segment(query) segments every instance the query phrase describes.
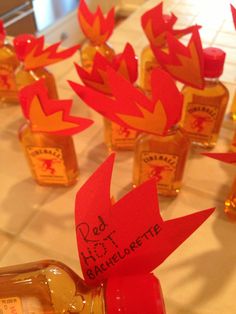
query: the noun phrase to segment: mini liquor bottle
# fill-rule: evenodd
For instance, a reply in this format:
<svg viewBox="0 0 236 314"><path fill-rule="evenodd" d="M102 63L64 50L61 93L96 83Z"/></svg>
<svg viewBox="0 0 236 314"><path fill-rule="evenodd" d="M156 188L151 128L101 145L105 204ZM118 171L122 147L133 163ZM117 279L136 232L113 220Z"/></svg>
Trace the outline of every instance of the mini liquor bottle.
<svg viewBox="0 0 236 314"><path fill-rule="evenodd" d="M235 222L236 222L236 178L235 178L229 194L226 201L225 202L225 206L224 210L226 214L229 218L231 220Z"/></svg>
<svg viewBox="0 0 236 314"><path fill-rule="evenodd" d="M42 67L37 67L33 69L26 69L24 61L27 53L28 47L34 43L36 39L33 35L27 34L19 35L14 39L14 45L17 56L20 62L20 64L16 70L15 74L17 87L19 91L24 87L33 83L41 79L45 80L48 91L49 97L53 99L57 99L58 95L54 76L46 68Z"/></svg>
<svg viewBox="0 0 236 314"><path fill-rule="evenodd" d="M41 185L64 186L69 186L75 184L79 173L78 168L76 155L72 137L71 136L54 134L39 132L33 132L29 123L25 123L19 130L19 138L21 143L33 177L37 183Z"/></svg>
<svg viewBox="0 0 236 314"><path fill-rule="evenodd" d="M95 13L91 13L89 9L84 0L81 0L78 10L78 19L81 29L85 35L87 40L81 48L80 50L81 62L83 68L90 72L93 67L93 61L96 54L98 52L108 60L111 61L115 54L114 49L109 45L107 41L113 31L114 25L114 7L108 12L107 17L104 17L100 7L98 7Z"/></svg>
<svg viewBox="0 0 236 314"><path fill-rule="evenodd" d="M206 48L204 51L204 65L205 87L201 90L193 87L185 86L182 91L184 98L184 107L182 119L183 128L184 128L193 144L207 148L211 148L215 146L220 130L229 97L229 93L227 89L219 80L219 78L223 71L225 57L225 53L221 49L215 48Z"/></svg>
<svg viewBox="0 0 236 314"><path fill-rule="evenodd" d="M41 261L39 262L7 267L0 269L0 286L5 288L0 288L0 312L4 314L6 313L29 314L29 313L42 314L81 313L87 314L91 313L98 314L124 313L133 314L141 313L164 314L165 310L159 281L151 274L135 276L119 277L114 277L107 280L107 282L96 287L90 287L76 274L68 266L56 261Z"/></svg>
<svg viewBox="0 0 236 314"><path fill-rule="evenodd" d="M112 151L125 150L123 151L129 150L133 150L134 148L136 139L138 135L138 131L129 128L118 124L105 118L104 119L104 137L105 143L110 153Z"/></svg>
<svg viewBox="0 0 236 314"><path fill-rule="evenodd" d="M6 39L5 29L4 29L2 20L0 20L0 100L2 104L9 103L18 103L18 97L17 90L14 73L19 63L18 61L13 47Z"/></svg>
<svg viewBox="0 0 236 314"><path fill-rule="evenodd" d="M184 130L178 126L173 126L165 135L141 134L137 139L134 154L133 183L135 187L151 178L155 178L157 185L158 194L165 196L176 196L179 192L181 187L185 165L190 147L190 142Z"/></svg>

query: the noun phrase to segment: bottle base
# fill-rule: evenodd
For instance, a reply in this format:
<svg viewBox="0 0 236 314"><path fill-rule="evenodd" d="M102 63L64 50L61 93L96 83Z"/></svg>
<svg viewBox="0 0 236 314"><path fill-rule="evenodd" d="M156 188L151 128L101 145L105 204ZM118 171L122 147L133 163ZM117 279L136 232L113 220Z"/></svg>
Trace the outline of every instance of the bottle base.
<svg viewBox="0 0 236 314"><path fill-rule="evenodd" d="M178 188L171 190L166 190L158 189L158 185L157 188L157 193L159 196L168 197L175 197L179 194L180 190L180 188ZM138 184L132 184L133 189L134 188L136 188L140 185Z"/></svg>
<svg viewBox="0 0 236 314"><path fill-rule="evenodd" d="M210 142L203 142L191 141L191 143L194 147L198 147L206 149L211 149L215 147L216 143L217 142L208 143Z"/></svg>

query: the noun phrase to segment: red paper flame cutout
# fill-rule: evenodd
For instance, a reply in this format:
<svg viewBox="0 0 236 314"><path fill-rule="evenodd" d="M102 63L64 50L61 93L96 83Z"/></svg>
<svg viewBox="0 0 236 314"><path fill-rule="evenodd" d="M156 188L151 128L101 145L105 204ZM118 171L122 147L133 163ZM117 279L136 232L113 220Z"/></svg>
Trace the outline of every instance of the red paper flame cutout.
<svg viewBox="0 0 236 314"><path fill-rule="evenodd" d="M155 180L147 181L130 192L116 203L112 205L110 195L110 187L112 171L114 160L114 155L111 155L96 171L79 190L76 197L75 218L77 242L81 265L84 276L87 283L92 285L96 285L113 275L131 275L149 272L153 270L158 266L178 247L214 212L213 208L197 212L193 214L174 219L163 221L160 215Z"/></svg>
<svg viewBox="0 0 236 314"><path fill-rule="evenodd" d="M149 133L158 134L162 134L179 121L181 117L182 106L183 102L183 96L178 90L172 78L164 71L156 68L152 73L151 86L152 84L152 99L147 98L139 89L135 87L112 69L108 69L107 73L111 90L112 92L113 99L103 94L99 93L88 87L77 84L73 82L69 82L71 86L81 99L88 105L109 119L120 125Z"/></svg>
<svg viewBox="0 0 236 314"><path fill-rule="evenodd" d="M236 28L236 8L231 4L230 4L232 14L235 30Z"/></svg>
<svg viewBox="0 0 236 314"><path fill-rule="evenodd" d="M184 45L179 41L171 34L167 34L168 52L165 52L158 48L159 47L152 46L153 51L158 61L164 69L176 79L188 85L192 86L196 88L204 88L203 58L203 51L199 34L198 30L199 26L195 26L195 29L193 30L191 38L187 46Z"/></svg>
<svg viewBox="0 0 236 314"><path fill-rule="evenodd" d="M166 38L167 32L171 33L175 37L179 38L189 33L191 33L195 26L188 27L184 29L178 30L174 30L173 28L178 18L172 13L171 15L163 15L163 1L156 6L150 10L145 13L141 18L142 27L147 37L152 45L159 47L163 47L166 43Z"/></svg>
<svg viewBox="0 0 236 314"><path fill-rule="evenodd" d="M25 67L27 70L34 69L47 66L61 61L72 56L75 52L79 49L80 45L76 45L67 49L65 49L59 52L57 50L61 43L59 42L52 45L44 49L44 36L40 36L42 37L36 38L30 43L27 47L26 53L24 59L24 63Z"/></svg>
<svg viewBox="0 0 236 314"><path fill-rule="evenodd" d="M236 153L233 152L229 153L203 153L201 154L211 158L227 163L232 164L236 164Z"/></svg>
<svg viewBox="0 0 236 314"><path fill-rule="evenodd" d="M37 132L42 132L54 134L67 135L72 135L80 132L89 127L94 121L88 119L77 117L73 117L69 115L69 113L72 104L72 100L59 100L49 99L48 97L47 90L43 79L38 81L33 84L27 86L20 91L19 97L21 104L23 112L27 120L29 120L32 131Z"/></svg>
<svg viewBox="0 0 236 314"><path fill-rule="evenodd" d="M4 26L3 21L4 20L0 19L0 44L1 46L4 42L6 36L6 32Z"/></svg>
<svg viewBox="0 0 236 314"><path fill-rule="evenodd" d="M75 64L77 72L79 76L85 85L105 94L111 95L111 90L108 82L107 71L108 66L112 68L119 73L125 78L132 83L136 81L138 73L138 68L137 59L134 51L131 45L127 44L124 49L123 53L116 55L111 62L104 57L100 54L96 53L94 60L92 71L88 72L77 64Z"/></svg>
<svg viewBox="0 0 236 314"><path fill-rule="evenodd" d="M98 7L95 13L91 13L88 8L84 0L80 0L80 4L78 10L78 18L80 26L85 35L90 41L96 45L102 45L111 35L113 31L114 27L114 8L111 9L108 13L106 19L104 16L99 6Z"/></svg>

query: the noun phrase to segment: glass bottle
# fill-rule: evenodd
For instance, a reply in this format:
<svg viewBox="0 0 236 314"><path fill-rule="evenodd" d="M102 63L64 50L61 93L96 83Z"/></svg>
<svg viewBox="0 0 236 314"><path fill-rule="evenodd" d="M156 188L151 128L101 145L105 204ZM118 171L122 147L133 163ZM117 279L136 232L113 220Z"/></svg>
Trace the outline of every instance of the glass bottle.
<svg viewBox="0 0 236 314"><path fill-rule="evenodd" d="M106 284L91 288L76 274L69 268L65 265L59 262L49 260L15 266L7 267L0 269L0 286L5 288L0 290L0 313L5 314L13 313L22 314L62 314L79 313L86 314L135 313L128 308L132 308L132 301L135 301L132 291L126 290L132 288L129 277L121 277L117 280L114 278L108 280ZM148 295L148 301L152 301L152 314L165 314L164 305L161 296L161 290L158 280L151 274L141 276L147 281L151 289L145 293ZM139 302L142 313L145 313L145 307L149 307L142 298ZM141 291L145 288L140 284L144 282L143 279L138 287ZM129 293L131 297L129 300Z"/></svg>
<svg viewBox="0 0 236 314"><path fill-rule="evenodd" d="M97 52L99 53L107 59L107 60L112 61L113 57L115 56L115 52L113 48L107 43L104 43L100 45L98 45L90 41L88 42L87 42L81 47L80 52L81 62L82 66L86 71L91 72L91 71L93 67L93 60Z"/></svg>
<svg viewBox="0 0 236 314"><path fill-rule="evenodd" d="M13 46L5 39L5 31L4 29L2 20L0 20L0 101L2 104L9 103L17 103L18 101L18 96L14 73L19 63L16 56Z"/></svg>
<svg viewBox="0 0 236 314"><path fill-rule="evenodd" d="M206 48L204 51L204 67L205 85L204 89L198 89L184 85L182 92L184 96L184 106L182 120L182 124L190 139L194 144L206 148L210 148L214 147L218 138L221 126L229 97L229 93L226 87L219 81L219 77L222 73L224 64L225 54L221 49L215 48Z"/></svg>
<svg viewBox="0 0 236 314"><path fill-rule="evenodd" d="M235 130L234 135L232 142L231 141L230 151L235 152L236 152L236 132Z"/></svg>
<svg viewBox="0 0 236 314"><path fill-rule="evenodd" d="M105 143L107 146L109 151L126 150L133 150L138 133L138 131L131 129L130 128L121 126L116 123L105 118L104 119L104 135Z"/></svg>
<svg viewBox="0 0 236 314"><path fill-rule="evenodd" d="M44 68L38 68L30 70L25 69L24 60L27 48L29 44L35 40L35 36L28 34L18 35L14 40L14 44L16 52L18 58L21 62L15 72L16 82L18 89L19 90L24 87L31 84L40 79L45 79L45 83L47 87L48 91L48 96L52 99L58 99L58 95L54 75Z"/></svg>
<svg viewBox="0 0 236 314"><path fill-rule="evenodd" d="M229 218L231 220L235 222L236 222L236 178L235 178L229 194L226 201L225 202L225 206L224 210L226 214Z"/></svg>
<svg viewBox="0 0 236 314"><path fill-rule="evenodd" d="M76 181L78 176L78 166L72 137L68 136L45 133L37 132L32 131L30 126L27 122L19 129L19 138L24 150L25 155L30 167L33 177L37 183L41 185L58 186L69 186L77 182Z"/></svg>
<svg viewBox="0 0 236 314"><path fill-rule="evenodd" d="M134 187L153 177L156 179L158 192L160 195L167 196L175 196L179 193L182 183L184 169L190 147L190 142L185 132L178 126L174 126L168 131L166 135L141 134L137 139L135 149L133 175L133 181Z"/></svg>
<svg viewBox="0 0 236 314"><path fill-rule="evenodd" d="M234 93L233 99L231 104L230 115L230 116L235 122L236 118L236 90Z"/></svg>

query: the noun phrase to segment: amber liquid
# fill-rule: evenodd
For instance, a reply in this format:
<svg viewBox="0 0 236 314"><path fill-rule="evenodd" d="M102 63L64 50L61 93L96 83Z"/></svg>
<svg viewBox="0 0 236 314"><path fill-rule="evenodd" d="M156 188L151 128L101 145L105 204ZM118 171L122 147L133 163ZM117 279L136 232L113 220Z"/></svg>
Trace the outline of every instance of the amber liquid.
<svg viewBox="0 0 236 314"><path fill-rule="evenodd" d="M49 71L44 68L39 68L32 70L25 70L23 64L21 64L16 70L15 77L16 75L16 82L18 90L37 81L41 79L45 79L45 83L48 91L48 97L51 99L58 99L58 95L55 81L54 77Z"/></svg>
<svg viewBox="0 0 236 314"><path fill-rule="evenodd" d="M236 152L236 133L235 131L234 136L232 142L231 141L230 151L235 152Z"/></svg>
<svg viewBox="0 0 236 314"><path fill-rule="evenodd" d="M235 90L233 100L231 105L230 114L231 117L235 122L236 118L236 92Z"/></svg>
<svg viewBox="0 0 236 314"><path fill-rule="evenodd" d="M14 72L18 65L18 63L16 55L12 46L11 45L7 43L0 47L0 100L1 104L10 103L17 103L18 101L18 96Z"/></svg>
<svg viewBox="0 0 236 314"><path fill-rule="evenodd" d="M71 313L96 314L105 314L103 292L103 287L100 286L93 289L89 288L74 272L62 263L53 261L43 261L41 262L33 263L16 266L8 267L0 269L0 313L35 314L67 314ZM4 309L4 305L9 308Z"/></svg>
<svg viewBox="0 0 236 314"><path fill-rule="evenodd" d="M184 98L184 106L182 120L182 124L190 139L195 145L201 146L205 148L211 148L215 146L217 141L224 116L229 97L229 93L226 87L220 82L216 79L209 79L205 81L205 87L203 90L197 89L190 87L184 87L182 91Z"/></svg>
<svg viewBox="0 0 236 314"><path fill-rule="evenodd" d="M87 43L83 45L80 51L81 62L82 66L86 71L91 72L91 71L93 67L93 60L97 52L101 54L103 56L110 61L112 61L113 57L115 56L115 52L112 47L105 43L102 45L95 45L91 43Z"/></svg>
<svg viewBox="0 0 236 314"><path fill-rule="evenodd" d="M138 132L132 129L127 128L119 125L107 119L104 119L104 133L105 143L107 146L109 151L126 150L133 150L135 145L135 141L138 135Z"/></svg>
<svg viewBox="0 0 236 314"><path fill-rule="evenodd" d="M148 134L143 134L138 137L136 143L135 148L133 176L133 183L135 187L147 180L153 177L156 179L157 183L158 193L164 196L175 196L179 193L182 183L184 169L190 146L189 140L184 131L178 127L173 127L165 136L161 136Z"/></svg>
<svg viewBox="0 0 236 314"><path fill-rule="evenodd" d="M28 124L26 124L19 130L19 138L21 142L33 176L37 183L41 185L58 186L69 186L77 182L76 181L78 176L78 166L74 147L73 140L70 136L64 136L52 134L36 132L32 132Z"/></svg>
<svg viewBox="0 0 236 314"><path fill-rule="evenodd" d="M161 67L160 66L155 57L150 46L148 46L144 48L141 54L141 59L140 78L140 85L141 89L145 92L150 92L151 90L151 74L153 69L159 67Z"/></svg>
<svg viewBox="0 0 236 314"><path fill-rule="evenodd" d="M229 219L235 222L236 222L236 178L235 178L231 189L227 199L225 202L225 206L224 210Z"/></svg>

